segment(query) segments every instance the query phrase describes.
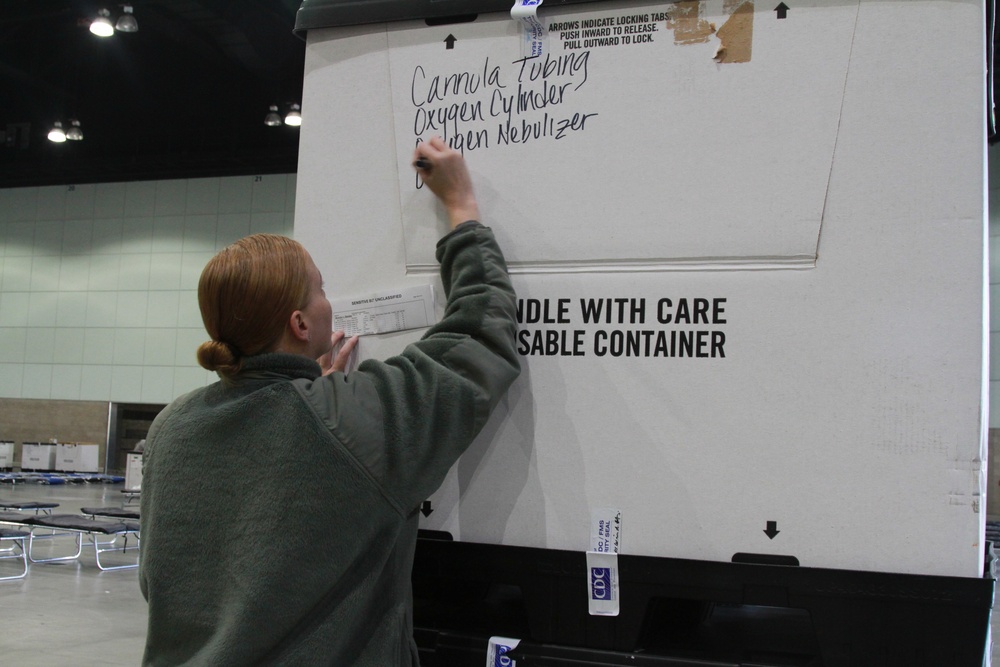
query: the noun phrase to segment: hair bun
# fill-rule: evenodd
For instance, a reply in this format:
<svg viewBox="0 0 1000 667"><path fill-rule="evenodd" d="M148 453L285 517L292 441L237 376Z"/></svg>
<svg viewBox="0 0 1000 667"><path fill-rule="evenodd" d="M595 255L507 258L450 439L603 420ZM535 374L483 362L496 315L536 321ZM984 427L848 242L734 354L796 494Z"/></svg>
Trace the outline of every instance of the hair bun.
<svg viewBox="0 0 1000 667"><path fill-rule="evenodd" d="M197 351L197 359L200 365L208 370L224 373L232 373L239 369L240 362L237 350L223 341L211 340L200 345Z"/></svg>

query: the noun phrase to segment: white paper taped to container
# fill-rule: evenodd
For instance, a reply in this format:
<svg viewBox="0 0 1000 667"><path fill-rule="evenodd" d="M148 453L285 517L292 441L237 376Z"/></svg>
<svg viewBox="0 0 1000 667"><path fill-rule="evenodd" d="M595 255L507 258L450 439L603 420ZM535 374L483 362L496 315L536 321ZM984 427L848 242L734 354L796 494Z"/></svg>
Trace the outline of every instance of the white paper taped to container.
<svg viewBox="0 0 1000 667"><path fill-rule="evenodd" d="M542 4L542 0L516 0L511 10L511 18L522 23L522 42L521 55L526 58L539 57L545 53L547 31L536 15L537 7Z"/></svg>
<svg viewBox="0 0 1000 667"><path fill-rule="evenodd" d="M489 639L486 667L516 667L516 661L512 660L507 654L512 650L518 646L520 640L516 639L494 636Z"/></svg>
<svg viewBox="0 0 1000 667"><path fill-rule="evenodd" d="M432 287L430 284L358 297L346 298L331 302L333 313L333 327L335 331L344 331L346 336L379 334L430 326L434 319L434 300Z"/></svg>
<svg viewBox="0 0 1000 667"><path fill-rule="evenodd" d="M586 555L587 561L589 615L617 616L620 610L619 593L618 562L618 555L614 553L601 553L588 551Z"/></svg>

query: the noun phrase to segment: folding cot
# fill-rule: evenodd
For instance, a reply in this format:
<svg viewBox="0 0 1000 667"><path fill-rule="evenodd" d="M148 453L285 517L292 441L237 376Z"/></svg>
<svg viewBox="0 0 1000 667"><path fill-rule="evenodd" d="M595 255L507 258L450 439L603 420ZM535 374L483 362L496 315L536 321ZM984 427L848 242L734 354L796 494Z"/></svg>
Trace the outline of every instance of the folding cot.
<svg viewBox="0 0 1000 667"><path fill-rule="evenodd" d="M141 494L140 489L124 489L120 491L123 495L122 506L124 507L130 504L139 503Z"/></svg>
<svg viewBox="0 0 1000 667"><path fill-rule="evenodd" d="M111 518L123 520L132 519L137 521L140 517L140 511L138 507L134 508L124 507L120 508L114 507L83 507L80 512L90 517L98 517Z"/></svg>
<svg viewBox="0 0 1000 667"><path fill-rule="evenodd" d="M18 472L14 473L0 473L0 483L8 483L12 484L25 483L46 484L50 485L94 483L116 484L124 481L124 477L119 475L110 475L94 473L47 472Z"/></svg>
<svg viewBox="0 0 1000 667"><path fill-rule="evenodd" d="M30 532L8 528L0 527L0 560L6 560L13 559L21 561L22 565L21 571L17 574L0 576L0 581L23 578L27 575L28 565L27 550L24 543L25 539L30 539Z"/></svg>
<svg viewBox="0 0 1000 667"><path fill-rule="evenodd" d="M89 516L67 514L49 515L45 514L27 515L15 512L0 512L0 524L8 524L28 528L28 540L27 559L33 563L42 563L75 560L82 556L84 535L88 537L93 546L96 564L102 571L134 568L138 566L138 561L121 565L105 565L102 561L101 555L108 552L119 551L138 551L139 525L136 521L97 518L93 514ZM57 556L44 558L36 557L33 544L38 540L51 538L63 535L74 535L76 542L76 552L71 555ZM136 543L132 546L128 545L128 535L135 535ZM39 531L52 531L44 535ZM122 542L121 546L117 545L120 538ZM101 537L111 538L102 541Z"/></svg>
<svg viewBox="0 0 1000 667"><path fill-rule="evenodd" d="M16 501L0 499L0 510L11 510L26 511L33 510L36 515L41 514L51 515L52 509L58 507L59 503L26 501Z"/></svg>

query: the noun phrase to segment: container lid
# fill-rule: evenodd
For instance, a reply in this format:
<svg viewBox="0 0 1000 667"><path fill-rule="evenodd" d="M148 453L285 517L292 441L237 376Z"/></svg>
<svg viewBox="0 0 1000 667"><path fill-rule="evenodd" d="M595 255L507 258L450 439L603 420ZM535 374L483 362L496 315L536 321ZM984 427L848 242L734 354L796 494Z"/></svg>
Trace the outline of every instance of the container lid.
<svg viewBox="0 0 1000 667"><path fill-rule="evenodd" d="M303 0L297 12L294 32L303 38L305 32L312 29L338 27L371 23L421 19L446 21L451 18L473 18L479 14L495 12L509 12L513 5L513 0ZM566 5L599 2L603 0L544 0L543 8L560 7Z"/></svg>

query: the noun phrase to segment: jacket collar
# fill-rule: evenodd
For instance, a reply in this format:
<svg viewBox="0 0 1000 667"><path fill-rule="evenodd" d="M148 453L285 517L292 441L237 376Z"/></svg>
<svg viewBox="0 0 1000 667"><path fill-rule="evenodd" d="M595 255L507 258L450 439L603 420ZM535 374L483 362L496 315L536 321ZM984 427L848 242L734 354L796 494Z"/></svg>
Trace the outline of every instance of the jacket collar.
<svg viewBox="0 0 1000 667"><path fill-rule="evenodd" d="M250 381L266 379L277 380L288 380L301 378L315 379L321 376L321 370L319 364L314 360L298 355L286 353L277 352L273 353L264 353L243 359L241 369L232 380L234 384Z"/></svg>

